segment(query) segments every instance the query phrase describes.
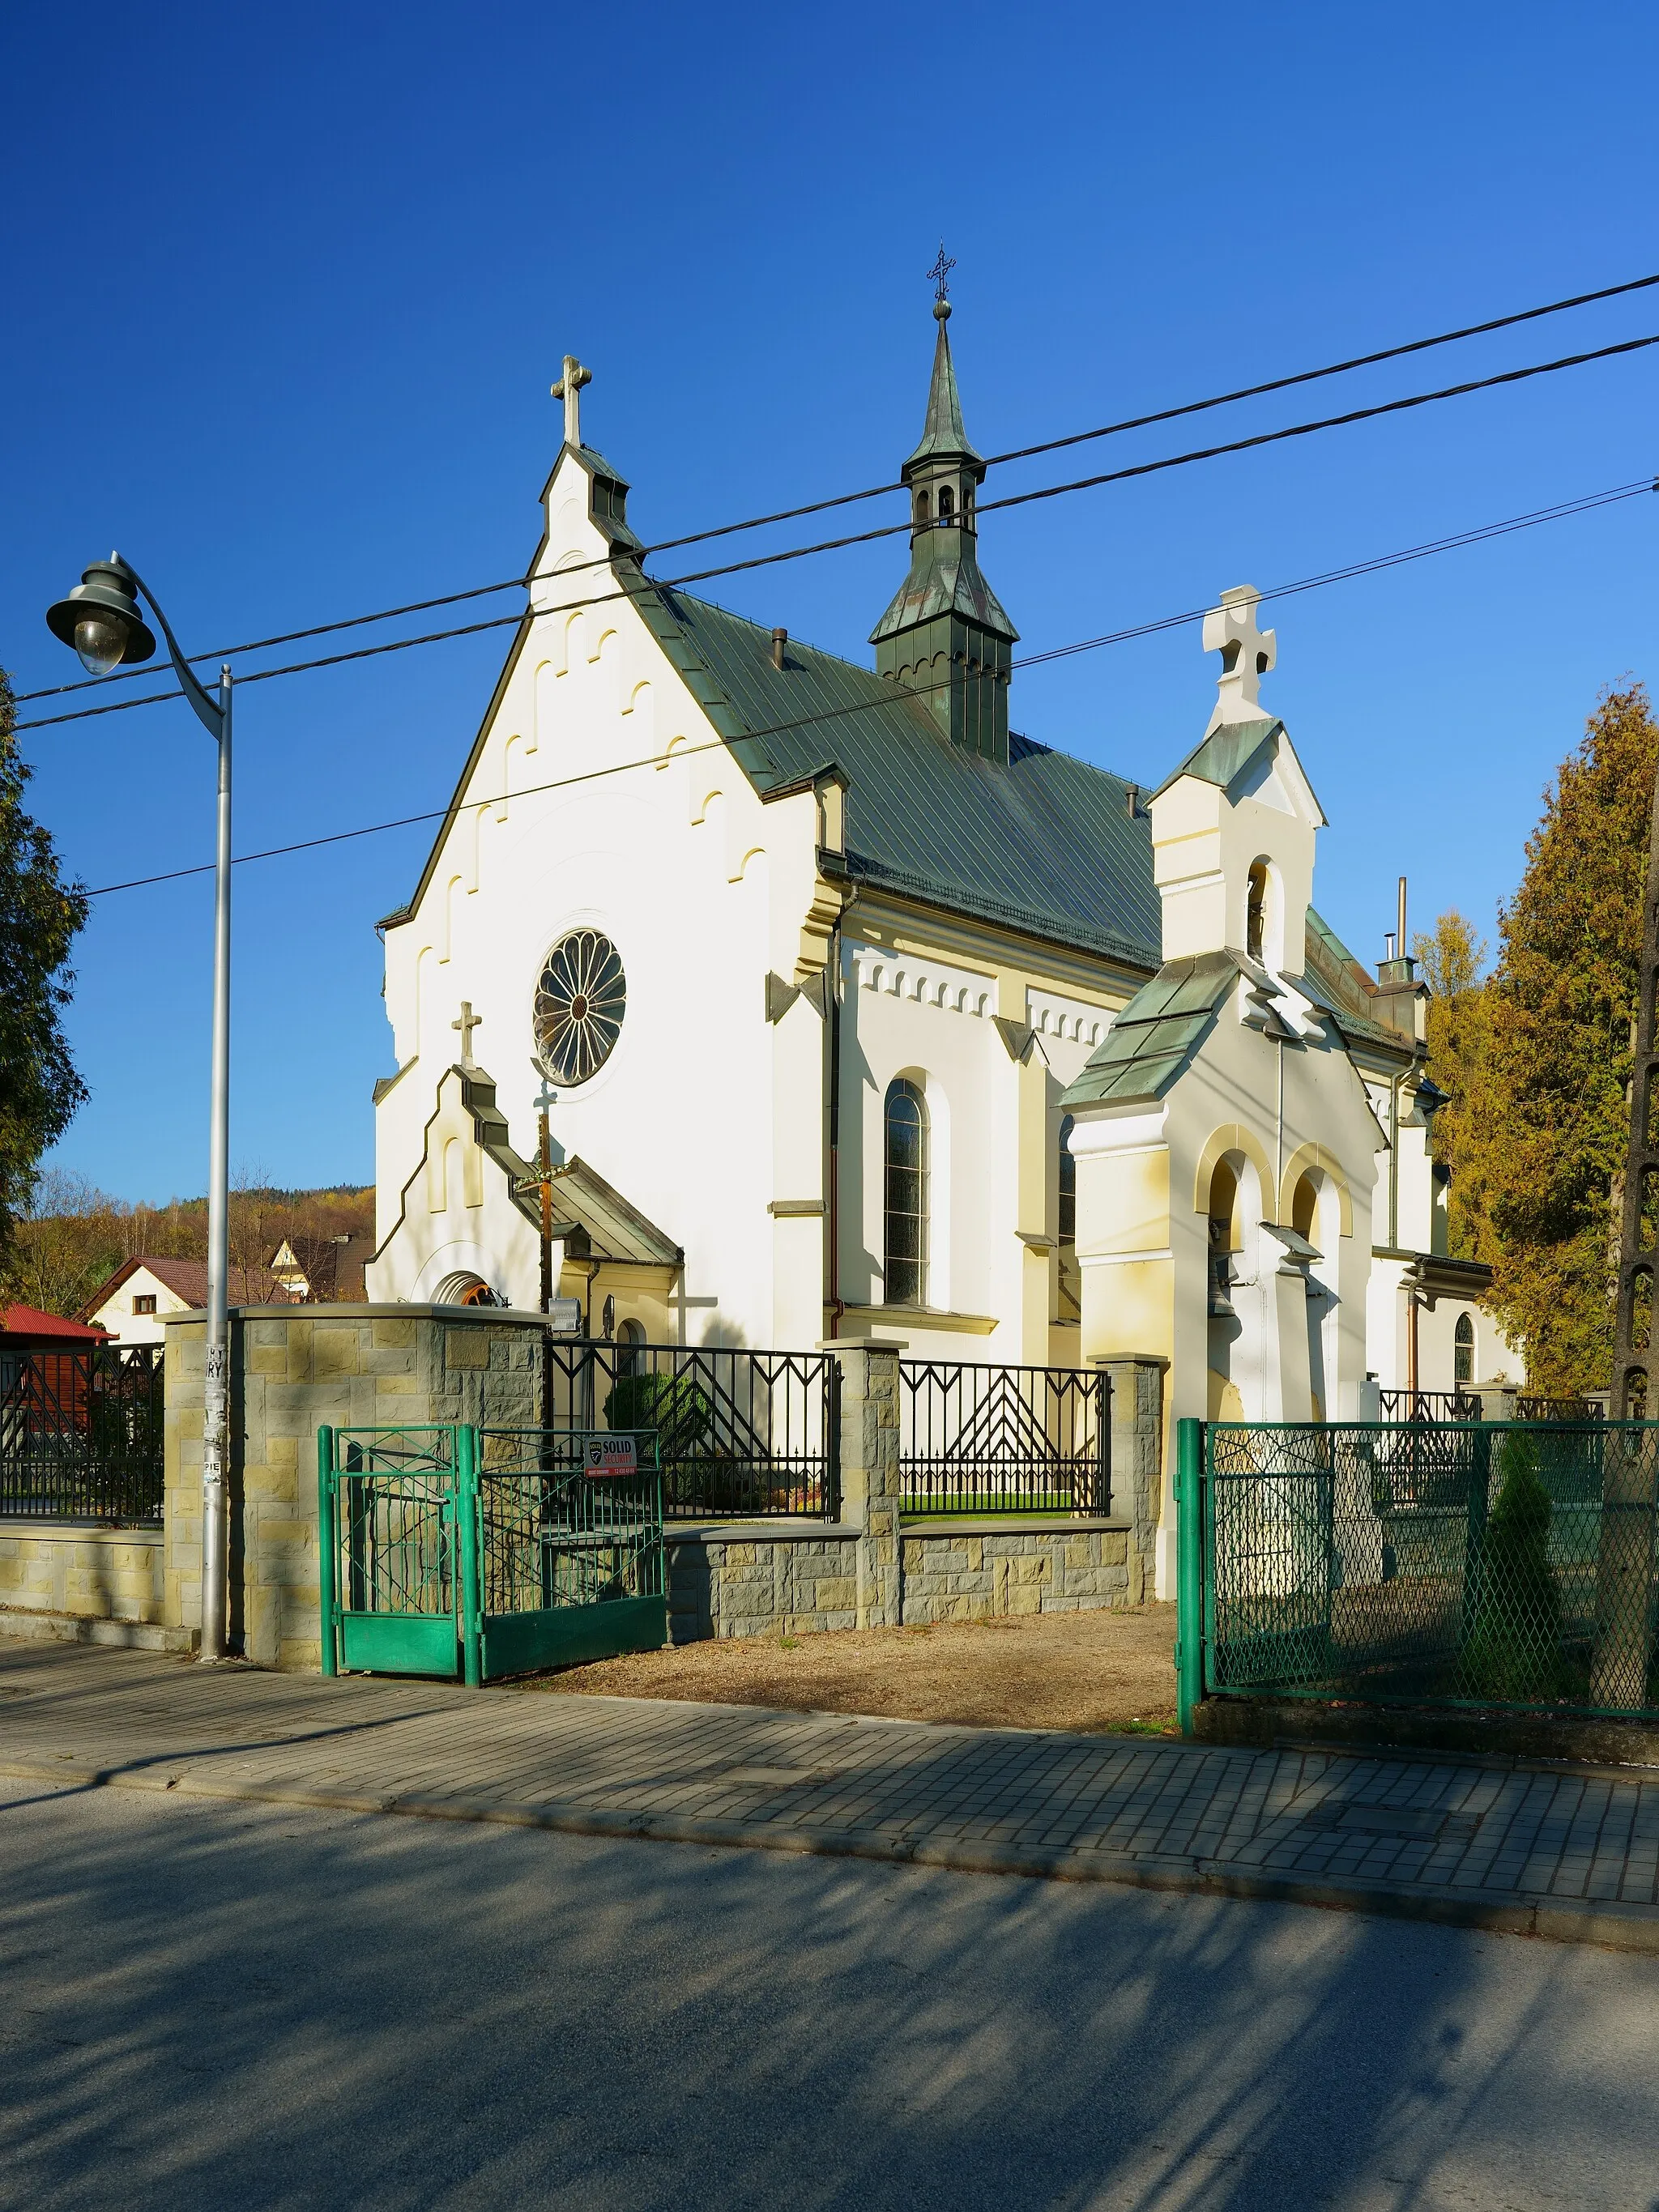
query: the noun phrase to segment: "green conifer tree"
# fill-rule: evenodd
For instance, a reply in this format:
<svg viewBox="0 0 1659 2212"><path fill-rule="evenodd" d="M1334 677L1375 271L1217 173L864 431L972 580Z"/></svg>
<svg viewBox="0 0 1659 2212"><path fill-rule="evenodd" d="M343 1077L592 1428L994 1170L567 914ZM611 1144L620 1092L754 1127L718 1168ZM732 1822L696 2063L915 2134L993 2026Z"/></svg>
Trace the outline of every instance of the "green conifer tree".
<svg viewBox="0 0 1659 2212"><path fill-rule="evenodd" d="M1628 1099L1648 844L1659 733L1644 689L1634 682L1602 696L1576 753L1563 763L1528 847L1524 879L1502 916L1498 971L1482 995L1485 1036L1463 1156L1492 1229L1493 1304L1509 1334L1523 1346L1531 1388L1560 1396L1607 1386L1610 1364L1620 1191L1629 1130Z"/></svg>

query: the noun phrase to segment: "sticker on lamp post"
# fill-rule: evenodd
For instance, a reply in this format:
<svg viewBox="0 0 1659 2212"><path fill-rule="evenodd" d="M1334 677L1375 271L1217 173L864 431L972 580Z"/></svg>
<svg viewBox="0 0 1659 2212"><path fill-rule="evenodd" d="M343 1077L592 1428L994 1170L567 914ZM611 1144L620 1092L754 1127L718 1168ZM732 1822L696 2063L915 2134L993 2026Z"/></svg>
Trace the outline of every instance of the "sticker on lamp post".
<svg viewBox="0 0 1659 2212"><path fill-rule="evenodd" d="M633 1435L591 1435L586 1441L585 1458L586 1474L593 1479L632 1476L639 1471L636 1440Z"/></svg>

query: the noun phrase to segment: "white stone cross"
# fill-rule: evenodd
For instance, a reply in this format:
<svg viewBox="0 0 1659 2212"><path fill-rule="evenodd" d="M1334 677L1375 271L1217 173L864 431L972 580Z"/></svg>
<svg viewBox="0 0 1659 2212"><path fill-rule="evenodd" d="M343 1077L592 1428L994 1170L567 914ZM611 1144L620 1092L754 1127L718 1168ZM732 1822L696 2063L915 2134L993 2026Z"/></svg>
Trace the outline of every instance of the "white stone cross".
<svg viewBox="0 0 1659 2212"><path fill-rule="evenodd" d="M562 376L550 386L551 396L562 400L564 410L564 441L572 447L580 447L581 441L580 427L578 395L581 387L592 381L592 373L572 355L563 357Z"/></svg>
<svg viewBox="0 0 1659 2212"><path fill-rule="evenodd" d="M1218 681L1218 698L1206 735L1225 725L1261 719L1263 712L1259 703L1260 678L1276 664L1276 633L1259 629L1255 614L1261 596L1256 587L1245 586L1223 591L1218 606L1205 615L1202 635L1204 650L1221 652L1224 667Z"/></svg>
<svg viewBox="0 0 1659 2212"><path fill-rule="evenodd" d="M450 1025L461 1035L460 1066L465 1069L471 1069L477 1066L472 1055L471 1041L473 1030L483 1024L483 1018L475 1016L470 1001L461 1001L460 1018Z"/></svg>

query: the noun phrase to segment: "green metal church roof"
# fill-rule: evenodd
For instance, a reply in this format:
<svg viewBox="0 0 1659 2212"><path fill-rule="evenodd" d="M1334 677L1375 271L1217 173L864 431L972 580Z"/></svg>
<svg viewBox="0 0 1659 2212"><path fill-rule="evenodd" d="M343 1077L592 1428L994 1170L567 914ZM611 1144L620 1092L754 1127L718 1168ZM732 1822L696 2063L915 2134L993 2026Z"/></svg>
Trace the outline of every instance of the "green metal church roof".
<svg viewBox="0 0 1659 2212"><path fill-rule="evenodd" d="M759 793L782 788L834 763L848 781L846 848L854 878L1148 968L1159 964L1161 926L1147 819L1127 813L1126 781L1102 769L1015 735L1006 768L970 755L940 734L925 705L891 682L834 654L789 641L781 671L773 665L769 630L702 600L661 588L635 599L646 621Z"/></svg>

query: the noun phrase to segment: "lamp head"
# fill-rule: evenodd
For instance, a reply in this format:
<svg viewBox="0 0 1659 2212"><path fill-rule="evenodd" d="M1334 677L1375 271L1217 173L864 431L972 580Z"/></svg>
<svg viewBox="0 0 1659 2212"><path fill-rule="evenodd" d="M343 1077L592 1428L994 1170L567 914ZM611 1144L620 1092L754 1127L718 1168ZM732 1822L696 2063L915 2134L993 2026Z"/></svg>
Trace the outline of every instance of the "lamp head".
<svg viewBox="0 0 1659 2212"><path fill-rule="evenodd" d="M130 567L113 552L108 561L91 564L83 573L82 583L48 610L46 619L52 634L76 650L86 669L94 675L106 673L119 663L135 664L149 659L155 652L155 641L140 612L137 600L137 578Z"/></svg>

